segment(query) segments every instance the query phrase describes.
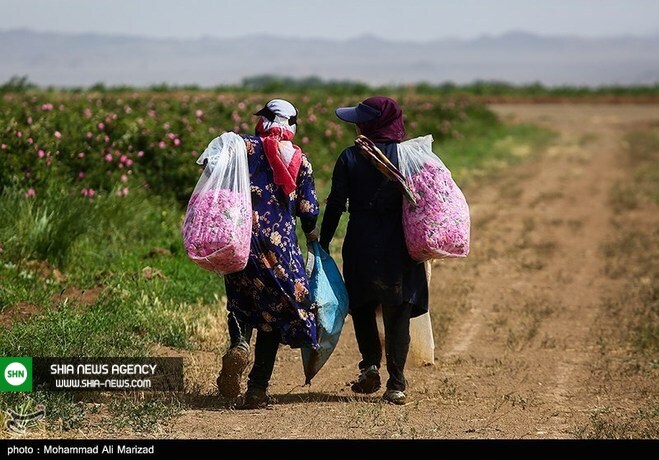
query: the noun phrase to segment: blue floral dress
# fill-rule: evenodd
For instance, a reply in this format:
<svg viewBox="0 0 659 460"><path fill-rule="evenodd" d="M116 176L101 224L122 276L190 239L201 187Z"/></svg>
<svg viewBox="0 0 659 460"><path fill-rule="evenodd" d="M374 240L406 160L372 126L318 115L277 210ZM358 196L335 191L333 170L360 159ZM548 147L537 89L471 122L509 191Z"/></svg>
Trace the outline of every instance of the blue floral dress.
<svg viewBox="0 0 659 460"><path fill-rule="evenodd" d="M309 296L308 278L295 231L296 217L300 217L304 228L315 226L319 210L311 164L304 154L297 178L297 189L287 197L279 186L274 183L272 170L265 155L260 137L254 136L243 136L247 147L252 203L252 232L249 259L245 270L224 276L229 311L234 313L239 320L266 332L276 329L280 330L281 342L295 348L305 345L317 346L316 335L315 306Z"/></svg>

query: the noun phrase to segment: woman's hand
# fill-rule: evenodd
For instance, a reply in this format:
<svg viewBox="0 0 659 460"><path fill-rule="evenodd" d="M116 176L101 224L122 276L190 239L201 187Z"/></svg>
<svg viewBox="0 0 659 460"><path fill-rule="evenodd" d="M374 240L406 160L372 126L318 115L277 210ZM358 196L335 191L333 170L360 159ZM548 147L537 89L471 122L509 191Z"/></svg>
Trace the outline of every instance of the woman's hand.
<svg viewBox="0 0 659 460"><path fill-rule="evenodd" d="M318 227L315 227L311 232L305 233L305 236L308 243L310 243L314 241L317 241L319 236L319 231Z"/></svg>

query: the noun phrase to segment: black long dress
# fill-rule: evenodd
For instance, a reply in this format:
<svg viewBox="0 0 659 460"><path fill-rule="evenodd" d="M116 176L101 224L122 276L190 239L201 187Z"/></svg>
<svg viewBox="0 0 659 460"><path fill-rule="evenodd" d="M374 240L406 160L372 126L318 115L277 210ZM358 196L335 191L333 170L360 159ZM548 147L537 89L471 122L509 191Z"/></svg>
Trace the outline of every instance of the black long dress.
<svg viewBox="0 0 659 460"><path fill-rule="evenodd" d="M428 312L428 290L424 265L410 258L405 243L402 222L402 193L353 146L344 150L337 160L333 173L331 190L322 224L320 242L321 246L327 248L334 235L342 213L346 211L346 201L350 215L347 231L342 250L343 260L343 272L350 300L351 309L375 302L380 305L395 306L407 302L413 305L412 317ZM398 155L397 142L376 144L392 163L398 168Z"/></svg>

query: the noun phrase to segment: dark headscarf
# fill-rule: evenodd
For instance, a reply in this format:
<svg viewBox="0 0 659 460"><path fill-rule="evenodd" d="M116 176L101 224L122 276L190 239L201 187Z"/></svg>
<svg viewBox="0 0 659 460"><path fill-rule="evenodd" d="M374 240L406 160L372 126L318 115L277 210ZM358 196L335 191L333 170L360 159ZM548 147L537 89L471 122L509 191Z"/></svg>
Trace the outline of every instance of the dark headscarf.
<svg viewBox="0 0 659 460"><path fill-rule="evenodd" d="M390 98L381 96L374 96L363 101L364 104L377 109L381 112L381 115L375 119L368 122L357 124L362 134L374 142L401 142L404 138L406 133L403 120L403 113L401 108L396 101Z"/></svg>

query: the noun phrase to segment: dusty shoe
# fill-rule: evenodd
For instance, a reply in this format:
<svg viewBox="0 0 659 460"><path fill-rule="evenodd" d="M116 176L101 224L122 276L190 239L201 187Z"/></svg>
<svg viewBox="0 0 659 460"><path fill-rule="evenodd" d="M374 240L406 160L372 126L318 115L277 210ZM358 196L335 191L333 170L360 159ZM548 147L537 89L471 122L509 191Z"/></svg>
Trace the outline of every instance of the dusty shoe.
<svg viewBox="0 0 659 460"><path fill-rule="evenodd" d="M362 370L361 374L355 382L353 382L351 388L353 392L367 394L373 393L379 390L381 385L380 377L378 369L374 364Z"/></svg>
<svg viewBox="0 0 659 460"><path fill-rule="evenodd" d="M406 402L406 396L403 391L387 389L382 397L383 401L393 404L398 405L404 405Z"/></svg>
<svg viewBox="0 0 659 460"><path fill-rule="evenodd" d="M235 347L228 350L222 359L222 369L217 379L217 383L220 394L226 398L237 398L241 392L241 388L242 376L249 363L249 351L242 347Z"/></svg>
<svg viewBox="0 0 659 460"><path fill-rule="evenodd" d="M267 408L271 401L268 395L266 390L261 389L257 388L248 388L244 396L243 403L236 408L244 410Z"/></svg>

